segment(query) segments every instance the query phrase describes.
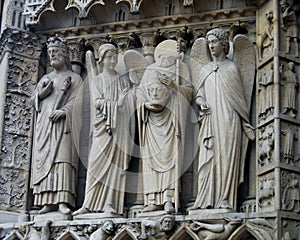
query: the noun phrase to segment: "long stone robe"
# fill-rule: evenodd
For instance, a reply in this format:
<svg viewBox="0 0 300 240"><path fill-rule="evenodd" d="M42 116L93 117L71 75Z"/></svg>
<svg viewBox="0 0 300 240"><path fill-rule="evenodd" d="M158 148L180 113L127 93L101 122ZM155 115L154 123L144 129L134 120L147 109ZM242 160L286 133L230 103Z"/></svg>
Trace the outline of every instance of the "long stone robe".
<svg viewBox="0 0 300 240"><path fill-rule="evenodd" d="M188 108L192 95L192 86L190 83L190 77L188 69L186 65L182 63L180 65L180 84L177 92L172 92L170 98L163 111L159 112L148 111L145 107L145 102L152 102L148 90L149 86L153 83L160 83L158 79L158 74L165 73L172 76L175 82L175 65L167 68L159 67L157 62L147 67L137 91L137 110L139 129L141 158L142 160L143 175L144 205L146 206L151 204L162 205L167 201L171 202L180 201L176 195L175 188L179 192L178 181L181 175L184 150L185 127Z"/></svg>
<svg viewBox="0 0 300 240"><path fill-rule="evenodd" d="M104 76L104 74L99 74L96 78L91 81L90 88L91 100L92 142L89 157L85 197L83 207L93 212L103 212L105 207L110 204L119 214L123 213L126 174L133 146L134 139L135 117L134 113L135 103L135 97L134 92L130 90L125 99L123 106L118 106L118 100L123 89L131 86L126 78L120 78L117 74L113 76ZM111 134L109 134L108 129L111 129Z"/></svg>
<svg viewBox="0 0 300 240"><path fill-rule="evenodd" d="M76 170L78 162L78 156L76 142L79 135L81 124L81 119L82 81L79 75L71 71L67 71L56 76L53 72L43 77L39 82L35 93L32 98L33 105L36 113L33 149L32 179L34 198L34 205L40 206L47 204L69 203L71 206L75 206L76 188ZM41 100L38 95L41 90L49 81L53 81L53 89L50 95ZM54 122L50 121L49 117L57 108L66 111L66 117L58 120ZM62 90L65 86L64 79L71 76L71 88L64 94Z"/></svg>
<svg viewBox="0 0 300 240"><path fill-rule="evenodd" d="M227 59L218 66L212 62L204 66L200 72L199 76L200 78L196 96L198 101L207 103L210 109L208 113L200 113L201 121L201 126L198 139L199 147L198 186L198 192L196 200L194 204L194 208L221 208L223 204L227 202L234 210L236 207L236 200L238 184L243 180L244 162L245 150L241 147L246 146L247 138L242 129L242 120L249 123L248 116L248 112L241 79L239 72L234 62Z"/></svg>

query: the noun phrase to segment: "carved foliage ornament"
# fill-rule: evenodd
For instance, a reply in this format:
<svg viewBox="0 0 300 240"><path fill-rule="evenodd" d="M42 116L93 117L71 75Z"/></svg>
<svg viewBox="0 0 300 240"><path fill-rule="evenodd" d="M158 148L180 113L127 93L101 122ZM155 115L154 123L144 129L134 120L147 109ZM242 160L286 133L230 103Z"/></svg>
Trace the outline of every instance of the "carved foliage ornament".
<svg viewBox="0 0 300 240"><path fill-rule="evenodd" d="M38 23L40 18L43 13L49 10L55 12L54 5L53 7L54 1L55 0L35 0L37 1L30 0L26 0L25 5L24 11L24 15L27 16L26 23L26 24L30 25ZM83 18L87 17L88 13L92 6L96 5L97 4L105 5L105 3L101 0L69 0L67 5L65 9L70 9L68 8L74 7L78 9L79 11L79 18Z"/></svg>

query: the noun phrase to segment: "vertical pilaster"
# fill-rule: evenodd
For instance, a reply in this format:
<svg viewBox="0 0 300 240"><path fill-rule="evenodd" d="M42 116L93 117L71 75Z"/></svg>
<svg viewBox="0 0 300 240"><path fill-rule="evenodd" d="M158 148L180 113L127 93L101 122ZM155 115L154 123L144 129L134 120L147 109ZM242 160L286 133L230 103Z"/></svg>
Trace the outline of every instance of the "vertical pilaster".
<svg viewBox="0 0 300 240"><path fill-rule="evenodd" d="M300 64L298 50L298 37L299 17L297 17L297 8L290 1L280 0L282 1L272 0L260 5L258 11L257 31L258 33L257 40L259 52L257 82L257 163L257 207L259 216L269 218L276 226L274 228L279 230L274 232L277 239L298 239L297 224L300 219L299 215L300 209L300 190L299 185L300 177L299 128L300 124L299 115L299 78Z"/></svg>
<svg viewBox="0 0 300 240"><path fill-rule="evenodd" d="M10 211L12 219L17 217L25 212L27 208L28 194L30 175L30 165L32 142L33 111L31 107L30 99L38 79L39 59L41 51L41 47L37 37L30 33L9 29L2 33L0 59L1 69L5 71L1 73L1 94L2 104L0 108L2 118L0 126L1 137L0 168L0 180L1 184L0 191L0 209Z"/></svg>

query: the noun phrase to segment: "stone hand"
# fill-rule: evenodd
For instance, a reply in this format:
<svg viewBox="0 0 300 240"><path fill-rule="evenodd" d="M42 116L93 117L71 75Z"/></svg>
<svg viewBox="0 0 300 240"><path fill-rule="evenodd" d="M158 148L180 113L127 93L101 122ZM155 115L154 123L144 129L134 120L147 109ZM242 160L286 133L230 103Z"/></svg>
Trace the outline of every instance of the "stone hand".
<svg viewBox="0 0 300 240"><path fill-rule="evenodd" d="M129 91L129 89L128 88L124 88L126 89L122 89L124 90L122 91L118 100L118 106L122 106L124 103L125 98L127 95Z"/></svg>
<svg viewBox="0 0 300 240"><path fill-rule="evenodd" d="M146 102L145 104L145 108L149 110L154 112L158 112L162 110L164 107L163 105L150 103L151 102Z"/></svg>
<svg viewBox="0 0 300 240"><path fill-rule="evenodd" d="M40 99L44 99L45 98L50 94L51 94L51 93L53 89L53 81L50 81L45 87L44 85L41 91L40 91L38 95Z"/></svg>
<svg viewBox="0 0 300 240"><path fill-rule="evenodd" d="M66 116L66 112L62 110L55 110L49 117L50 121L56 122L54 121L56 121L60 118L64 118Z"/></svg>
<svg viewBox="0 0 300 240"><path fill-rule="evenodd" d="M254 140L255 138L254 128L248 123L247 123L243 121L242 124L243 130L247 136L250 140Z"/></svg>
<svg viewBox="0 0 300 240"><path fill-rule="evenodd" d="M200 110L204 113L208 113L210 109L209 104L208 106L207 102L204 102L200 104Z"/></svg>
<svg viewBox="0 0 300 240"><path fill-rule="evenodd" d="M177 90L178 88L176 84L175 85L174 81L167 79L160 79L160 82L169 88L174 89L172 90Z"/></svg>

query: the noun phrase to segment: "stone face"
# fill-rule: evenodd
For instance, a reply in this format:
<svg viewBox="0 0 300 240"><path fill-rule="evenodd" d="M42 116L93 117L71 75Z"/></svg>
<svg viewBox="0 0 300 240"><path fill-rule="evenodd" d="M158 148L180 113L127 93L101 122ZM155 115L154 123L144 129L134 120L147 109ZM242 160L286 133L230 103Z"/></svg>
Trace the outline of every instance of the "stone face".
<svg viewBox="0 0 300 240"><path fill-rule="evenodd" d="M0 63L0 186L0 239L202 239L279 239L299 239L299 161L299 105L300 101L299 86L300 63L299 58L299 8L296 1L276 0L239 1L141 0L118 0L114 1L84 0L55 1L51 0L19 0L15 1L0 1L1 20ZM53 211L46 214L38 214L39 208L35 207L32 180L36 166L35 162L36 114L30 103L31 97L44 80L43 76L53 76L53 68L47 56L46 38L56 35L64 37L69 50L70 68L83 79L83 110L82 115L83 123L82 132L72 139L79 150L80 163L72 183L77 182L75 205L70 210L75 211L85 205L86 191L93 188L91 177L103 175L107 180L94 181L97 186L104 186L101 191L91 191L92 201L107 202L112 199L113 207L120 209L119 214L100 212L111 208L94 208L88 213L74 216ZM205 97L213 99L213 90L219 89L217 96L238 102L239 107L245 105L239 100L244 96L250 124L255 128L256 139L244 145L234 133L245 133L241 125L226 124L225 114L216 114L221 124L213 124L211 141L206 141L198 131L208 128L197 106L197 83L206 75L199 72L201 65L210 66L220 83L228 75L228 84L235 82L230 65L213 64L221 51L220 45L208 48L205 38L207 33L214 28L224 28L229 36L229 51L226 62L237 65L243 82L241 91L229 87L227 96L225 87L216 88L207 86L215 80L211 75L204 80L206 87ZM91 141L95 119L93 113L93 92L102 99L97 88L106 89L103 84L90 85L93 74L104 79L105 84L119 93L115 100L126 105L130 97L145 105L141 98L150 102L156 107L142 112L132 100L132 112L116 106L118 116L104 114L105 134ZM227 155L232 156L240 150L246 154L233 162L239 164L239 170L223 166L227 161L220 157L220 172L203 171L203 149L211 143L217 146L220 141L222 147L231 148ZM102 55L97 52L106 42L118 48L118 63L115 68L123 85L119 89L115 85L111 74L101 75ZM209 191L204 190L209 189L215 202L219 198L217 192L234 191L230 202L234 209L221 209L214 203L211 209L192 209L200 199L206 199ZM147 192L160 179L147 177L148 173L160 175L168 161L166 156L171 156L171 162L180 163L168 172L169 179L163 178L171 187L165 193L171 204L166 204L155 187L153 191ZM184 94L181 83L177 84L175 80L187 78L184 73L185 65L191 76L194 92L189 109L177 97ZM161 44L171 47L170 41L177 42L179 68L166 71L166 66L172 59L172 53L165 58L159 58ZM215 116L214 105L227 114L231 109L224 99L218 103L210 101L210 114ZM160 149L159 154L146 157L141 140L147 140L152 149ZM111 130L113 141L104 149L103 139ZM200 180L207 172L213 181L204 184ZM160 203L149 211L142 210L149 205L149 201ZM66 90L69 80L66 75L59 89ZM177 137L173 145L165 140L174 133ZM248 47L253 45L257 47L256 57ZM107 171L103 166L107 164L115 167L113 171ZM126 123L120 118L123 113L131 119ZM223 131L228 133L218 139L215 134ZM78 125L80 117L74 115L72 120ZM238 34L243 34L239 45L236 41ZM224 177L231 172L236 174L234 178ZM170 216L166 212L173 212L173 206L178 211ZM64 154L70 150L63 143ZM242 120L243 116L237 111L237 119ZM107 192L113 191L113 198L109 198ZM126 84L130 91L122 93ZM118 146L122 151L108 149ZM145 121L137 124L141 115ZM228 182L232 183L228 188L222 187ZM145 78L149 79L149 85L144 85ZM106 106L110 98L104 98ZM229 143L237 139L235 146ZM198 192L199 187L203 189L203 194ZM63 204L61 210L67 210ZM157 126L158 131L152 134Z"/></svg>

